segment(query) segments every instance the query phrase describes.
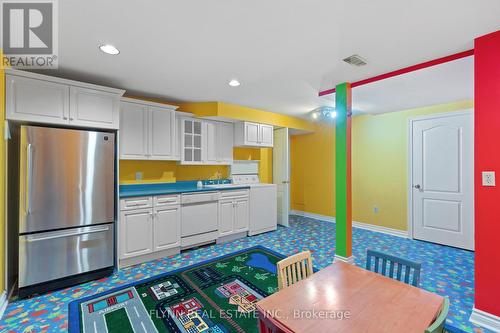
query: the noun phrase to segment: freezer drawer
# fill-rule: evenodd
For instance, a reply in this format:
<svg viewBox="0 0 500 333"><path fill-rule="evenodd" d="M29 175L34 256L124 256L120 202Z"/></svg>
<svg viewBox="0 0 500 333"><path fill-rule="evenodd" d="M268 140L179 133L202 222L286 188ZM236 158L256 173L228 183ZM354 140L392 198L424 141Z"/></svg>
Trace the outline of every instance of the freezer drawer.
<svg viewBox="0 0 500 333"><path fill-rule="evenodd" d="M20 236L19 241L19 287L21 288L35 284L109 267L114 265L113 232L113 223L101 225L63 230Z"/></svg>

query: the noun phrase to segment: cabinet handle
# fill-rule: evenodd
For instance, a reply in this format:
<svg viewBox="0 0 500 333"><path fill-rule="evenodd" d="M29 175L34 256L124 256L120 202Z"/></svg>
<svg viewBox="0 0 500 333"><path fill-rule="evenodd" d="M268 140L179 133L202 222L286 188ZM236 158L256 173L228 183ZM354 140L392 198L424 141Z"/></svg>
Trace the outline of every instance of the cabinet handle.
<svg viewBox="0 0 500 333"><path fill-rule="evenodd" d="M71 117L70 116L69 120L72 121L75 119Z"/></svg>

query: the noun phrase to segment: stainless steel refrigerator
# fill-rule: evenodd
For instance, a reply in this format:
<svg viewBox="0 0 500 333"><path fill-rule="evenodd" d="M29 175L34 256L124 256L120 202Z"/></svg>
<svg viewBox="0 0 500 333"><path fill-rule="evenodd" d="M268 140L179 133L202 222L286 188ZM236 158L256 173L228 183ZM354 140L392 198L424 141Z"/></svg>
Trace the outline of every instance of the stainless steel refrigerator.
<svg viewBox="0 0 500 333"><path fill-rule="evenodd" d="M18 157L13 159L18 163L18 188L12 193L18 197L17 206L13 204L18 214L16 229L18 249L17 261L18 271L17 277L20 296L43 292L107 275L112 272L114 264L115 180L115 133L31 126L19 126L15 132L17 137L13 140ZM12 170L16 166L8 166Z"/></svg>

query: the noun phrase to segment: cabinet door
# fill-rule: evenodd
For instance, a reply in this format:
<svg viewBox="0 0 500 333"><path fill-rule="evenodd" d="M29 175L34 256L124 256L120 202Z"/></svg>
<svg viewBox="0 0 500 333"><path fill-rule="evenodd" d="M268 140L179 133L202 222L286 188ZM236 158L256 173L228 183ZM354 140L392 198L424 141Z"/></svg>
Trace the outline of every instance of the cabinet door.
<svg viewBox="0 0 500 333"><path fill-rule="evenodd" d="M147 107L134 103L122 102L121 106L120 127L119 131L120 139L120 159L147 159L148 149L147 150L148 143L147 132L148 126Z"/></svg>
<svg viewBox="0 0 500 333"><path fill-rule="evenodd" d="M219 201L219 227L218 225L219 232L219 236L223 236L228 235L233 233L234 227L234 221L235 217L234 210L234 204L233 200L229 200L225 201Z"/></svg>
<svg viewBox="0 0 500 333"><path fill-rule="evenodd" d="M274 132L273 126L260 124L260 144L263 146L271 147L273 146L273 142Z"/></svg>
<svg viewBox="0 0 500 333"><path fill-rule="evenodd" d="M119 106L120 102L119 97L117 94L91 89L76 87L70 87L70 124L77 126L83 126L101 128L106 128L117 129L119 126Z"/></svg>
<svg viewBox="0 0 500 333"><path fill-rule="evenodd" d="M175 158L175 122L175 115L174 111L164 109L156 107L150 107L150 113L149 122L150 120L149 147L150 159L157 160L174 160Z"/></svg>
<svg viewBox="0 0 500 333"><path fill-rule="evenodd" d="M233 162L234 133L234 125L231 123L219 123L218 134L218 155L219 155L218 159L220 163L225 164L232 164Z"/></svg>
<svg viewBox="0 0 500 333"><path fill-rule="evenodd" d="M69 124L69 87L65 85L34 79L24 78L10 75L6 75L6 115L7 119L35 122L57 124Z"/></svg>
<svg viewBox="0 0 500 333"><path fill-rule="evenodd" d="M180 218L180 206L167 206L163 208L156 208L154 216L154 250L158 251L180 246Z"/></svg>
<svg viewBox="0 0 500 333"><path fill-rule="evenodd" d="M235 222L234 231L236 232L247 231L249 226L249 201L246 197L246 199L239 199L235 201Z"/></svg>
<svg viewBox="0 0 500 333"><path fill-rule="evenodd" d="M119 225L120 233L120 242L119 246L120 250L120 257L121 259L133 257L153 252L153 228L152 209L142 209L140 210L122 211Z"/></svg>
<svg viewBox="0 0 500 333"><path fill-rule="evenodd" d="M187 119L182 119L182 136L181 159L181 164L201 164L203 160L202 155L203 145L203 137L202 122L197 120Z"/></svg>
<svg viewBox="0 0 500 333"><path fill-rule="evenodd" d="M219 156L218 152L219 148L218 143L218 139L219 131L218 124L214 122L204 122L205 130L205 138L204 142L205 146L204 157L204 164L219 164Z"/></svg>
<svg viewBox="0 0 500 333"><path fill-rule="evenodd" d="M259 124L245 122L244 126L245 126L244 132L245 138L245 144L252 145L256 145L260 144L260 133Z"/></svg>

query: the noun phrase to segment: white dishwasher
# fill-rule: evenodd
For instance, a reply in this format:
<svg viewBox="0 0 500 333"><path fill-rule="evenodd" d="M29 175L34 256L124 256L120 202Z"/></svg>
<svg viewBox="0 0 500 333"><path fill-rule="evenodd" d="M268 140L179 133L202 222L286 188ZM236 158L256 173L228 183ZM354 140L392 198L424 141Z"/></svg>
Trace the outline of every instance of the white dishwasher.
<svg viewBox="0 0 500 333"><path fill-rule="evenodd" d="M183 249L209 243L215 241L218 236L218 208L219 192L205 192L199 193L182 194L181 201L181 248Z"/></svg>

